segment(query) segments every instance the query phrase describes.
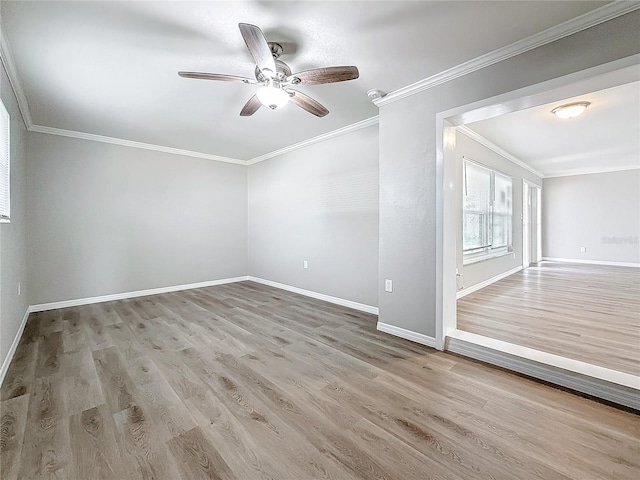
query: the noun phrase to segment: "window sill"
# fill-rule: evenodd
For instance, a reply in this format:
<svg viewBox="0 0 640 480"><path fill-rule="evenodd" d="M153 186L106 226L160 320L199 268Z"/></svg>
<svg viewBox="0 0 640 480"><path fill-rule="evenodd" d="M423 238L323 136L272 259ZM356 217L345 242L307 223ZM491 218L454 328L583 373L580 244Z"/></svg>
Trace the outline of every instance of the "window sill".
<svg viewBox="0 0 640 480"><path fill-rule="evenodd" d="M463 266L465 266L481 262L515 254L511 250L506 252L498 252L473 258L463 259Z"/></svg>

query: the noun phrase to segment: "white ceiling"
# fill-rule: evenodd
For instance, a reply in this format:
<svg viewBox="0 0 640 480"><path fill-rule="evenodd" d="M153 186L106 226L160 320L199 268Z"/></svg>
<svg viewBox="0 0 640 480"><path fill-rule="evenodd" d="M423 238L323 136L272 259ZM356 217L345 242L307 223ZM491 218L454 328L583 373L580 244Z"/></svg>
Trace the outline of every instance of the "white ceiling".
<svg viewBox="0 0 640 480"><path fill-rule="evenodd" d="M602 171L620 170L640 167L640 82L634 82L520 111L465 125L470 129L546 176L555 176ZM582 115L568 120L559 119L551 112L555 107L578 101L592 102Z"/></svg>
<svg viewBox="0 0 640 480"><path fill-rule="evenodd" d="M485 1L323 1L163 2L114 2L1 1L0 8L3 31L34 125L79 132L247 160L377 115L377 110L365 93L374 88L390 92L537 33L609 3L590 1L489 2ZM239 111L255 90L256 86L179 78L179 69L252 76L254 66L237 27L241 21L261 26L268 41L278 41L286 47L282 59L295 71L333 65L357 65L361 78L350 82L299 88L325 105L332 113L319 119L290 104L281 110L272 111L262 108L252 117L239 117Z"/></svg>

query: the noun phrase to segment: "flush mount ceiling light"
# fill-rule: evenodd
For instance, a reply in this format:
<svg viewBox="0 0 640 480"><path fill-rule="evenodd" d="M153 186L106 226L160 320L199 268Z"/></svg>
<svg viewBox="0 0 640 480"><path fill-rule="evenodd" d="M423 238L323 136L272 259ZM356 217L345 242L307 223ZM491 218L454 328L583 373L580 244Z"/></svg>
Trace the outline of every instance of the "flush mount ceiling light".
<svg viewBox="0 0 640 480"><path fill-rule="evenodd" d="M578 116L583 113L590 104L590 102L576 102L556 107L551 111L558 117L564 119L570 119Z"/></svg>

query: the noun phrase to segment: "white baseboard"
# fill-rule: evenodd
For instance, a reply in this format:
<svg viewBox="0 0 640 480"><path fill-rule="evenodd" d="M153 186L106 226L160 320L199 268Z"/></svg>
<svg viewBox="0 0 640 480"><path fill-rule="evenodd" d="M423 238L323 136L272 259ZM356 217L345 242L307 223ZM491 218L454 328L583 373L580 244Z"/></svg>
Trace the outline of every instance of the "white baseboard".
<svg viewBox="0 0 640 480"><path fill-rule="evenodd" d="M640 263L622 262L604 261L594 260L572 259L564 258L546 257L542 257L542 261L548 261L569 263L590 264L595 265L614 266L629 267L640 268Z"/></svg>
<svg viewBox="0 0 640 480"><path fill-rule="evenodd" d="M434 337L432 337L395 326L386 323L378 322L377 325L377 330L402 338L430 347L435 348L436 343Z"/></svg>
<svg viewBox="0 0 640 480"><path fill-rule="evenodd" d="M640 377L598 366L498 340L455 329L447 338L446 350L514 371L622 405L640 410Z"/></svg>
<svg viewBox="0 0 640 480"><path fill-rule="evenodd" d="M276 282L257 277L249 276L247 279L254 282L281 289L306 296L343 306L373 314L378 315L378 308L373 306L367 305L344 299L323 294Z"/></svg>
<svg viewBox="0 0 640 480"><path fill-rule="evenodd" d="M489 279L461 290L456 293L456 299L459 299L476 291L486 287L513 274L518 272L522 270L522 266L518 266L508 271L504 272Z"/></svg>
<svg viewBox="0 0 640 480"><path fill-rule="evenodd" d="M39 304L33 305L29 308L31 312L35 312L97 303L138 297L198 288L213 286L249 280L247 276L238 277L195 283L164 287L128 292L92 297Z"/></svg>
<svg viewBox="0 0 640 480"><path fill-rule="evenodd" d="M11 346L0 368L0 386L1 386L18 347L21 337L26 325L29 315L31 311L28 307L27 309Z"/></svg>

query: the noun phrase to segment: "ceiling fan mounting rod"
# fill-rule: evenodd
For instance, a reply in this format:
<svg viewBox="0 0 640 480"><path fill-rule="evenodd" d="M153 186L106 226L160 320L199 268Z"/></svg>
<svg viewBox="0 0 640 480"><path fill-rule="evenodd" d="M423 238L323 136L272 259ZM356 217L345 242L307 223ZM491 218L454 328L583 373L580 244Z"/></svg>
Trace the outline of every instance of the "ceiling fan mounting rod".
<svg viewBox="0 0 640 480"><path fill-rule="evenodd" d="M283 48L282 45L276 42L267 42L274 59L276 60L281 56L283 52Z"/></svg>

